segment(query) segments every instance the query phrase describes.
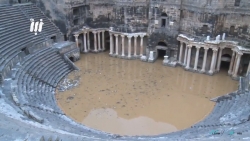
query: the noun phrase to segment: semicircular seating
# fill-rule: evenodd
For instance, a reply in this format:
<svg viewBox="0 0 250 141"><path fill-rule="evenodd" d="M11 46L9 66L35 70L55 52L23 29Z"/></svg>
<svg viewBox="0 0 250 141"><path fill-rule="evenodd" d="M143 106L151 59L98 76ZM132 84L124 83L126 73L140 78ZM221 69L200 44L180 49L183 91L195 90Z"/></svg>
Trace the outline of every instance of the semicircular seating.
<svg viewBox="0 0 250 141"><path fill-rule="evenodd" d="M26 140L29 133L29 140L39 140L42 138L58 137L65 141L80 140L92 141L95 140L155 140L159 141L174 140L218 140L241 139L245 139L250 136L249 128L250 96L248 89L249 83L249 75L245 78L240 78L239 90L218 98L215 104L213 111L203 120L189 128L172 133L153 136L137 136L133 137L110 134L99 131L89 128L74 121L63 113L57 105L55 97L55 94L58 83L68 74L74 70L72 66L52 47L46 47L41 50L35 52L35 53L27 55L17 63L13 65L2 86L3 90L0 91L0 127L5 125L5 128L0 128L0 133L7 133L3 136L0 136L0 140L14 140L17 138ZM0 56L4 56L0 60L0 68L5 66L12 58L18 54L22 45L26 45L34 41L43 41L43 35L49 36L58 30L53 27L49 27L45 26L45 34L36 36L29 32L29 21L25 20L27 17L18 6L4 6L0 8L0 22L3 22L6 27L0 25L0 33L5 33L0 35ZM46 19L39 10L34 13L28 10L36 8L31 5L26 5L21 8L27 9L27 14L33 15L34 17ZM5 110L6 115L1 113L1 109L4 109L3 103L8 104L9 113ZM13 16L21 22L26 24L19 24L12 20ZM19 128L10 135L7 134L14 128ZM10 17L11 25L3 19ZM11 119L8 114L13 115ZM11 30L9 27L13 27ZM15 30L15 36L13 30Z"/></svg>

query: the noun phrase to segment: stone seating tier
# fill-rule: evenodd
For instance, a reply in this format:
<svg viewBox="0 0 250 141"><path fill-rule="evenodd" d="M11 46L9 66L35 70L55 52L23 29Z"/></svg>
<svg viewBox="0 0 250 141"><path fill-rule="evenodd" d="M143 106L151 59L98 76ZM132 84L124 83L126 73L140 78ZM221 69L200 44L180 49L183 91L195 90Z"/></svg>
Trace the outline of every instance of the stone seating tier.
<svg viewBox="0 0 250 141"><path fill-rule="evenodd" d="M31 55L25 58L25 59L18 69L18 70L14 76L16 77L18 87L15 93L16 93L18 99L21 105L31 106L36 107L42 109L46 109L53 112L62 113L58 107L55 100L54 95L55 90L51 86L56 87L59 82L62 78L73 70L65 61L61 55L57 53L57 51L53 48L45 48L39 52ZM42 62L44 62L49 65L44 65ZM37 65L39 67L33 67ZM39 71L39 73L36 72Z"/></svg>

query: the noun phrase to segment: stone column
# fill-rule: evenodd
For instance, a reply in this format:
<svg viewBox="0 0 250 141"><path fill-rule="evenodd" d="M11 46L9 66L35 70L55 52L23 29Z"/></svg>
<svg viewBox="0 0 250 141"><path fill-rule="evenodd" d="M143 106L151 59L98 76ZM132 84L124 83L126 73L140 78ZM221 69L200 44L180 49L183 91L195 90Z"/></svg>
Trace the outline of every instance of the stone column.
<svg viewBox="0 0 250 141"><path fill-rule="evenodd" d="M209 48L205 47L204 46L204 50L203 63L201 72L205 72L206 63L207 59L207 53Z"/></svg>
<svg viewBox="0 0 250 141"><path fill-rule="evenodd" d="M100 33L100 31L96 32L98 33L98 50L101 51L101 49L102 51L101 46Z"/></svg>
<svg viewBox="0 0 250 141"><path fill-rule="evenodd" d="M85 31L83 35L84 37L84 52L87 53L88 51L86 41L87 31Z"/></svg>
<svg viewBox="0 0 250 141"><path fill-rule="evenodd" d="M134 56L137 57L137 36L138 38L137 34L135 37L134 35Z"/></svg>
<svg viewBox="0 0 250 141"><path fill-rule="evenodd" d="M197 70L198 61L199 57L199 53L200 47L196 47L196 51L195 62L194 70Z"/></svg>
<svg viewBox="0 0 250 141"><path fill-rule="evenodd" d="M242 53L238 53L237 55L237 59L234 73L233 72L233 76L235 79L238 75L238 71L241 59L241 58L243 54Z"/></svg>
<svg viewBox="0 0 250 141"><path fill-rule="evenodd" d="M87 39L88 37L87 42L88 46L88 50L90 50L90 36L88 31L87 34Z"/></svg>
<svg viewBox="0 0 250 141"><path fill-rule="evenodd" d="M108 54L112 55L113 53L113 34L112 33L108 33L110 34L110 53Z"/></svg>
<svg viewBox="0 0 250 141"><path fill-rule="evenodd" d="M217 51L219 50L214 48L213 51L212 61L210 67L209 73L212 74L213 74L215 70L215 66L217 55Z"/></svg>
<svg viewBox="0 0 250 141"><path fill-rule="evenodd" d="M246 75L250 72L250 60L249 63Z"/></svg>
<svg viewBox="0 0 250 141"><path fill-rule="evenodd" d="M105 48L105 31L102 31L102 49L104 52Z"/></svg>
<svg viewBox="0 0 250 141"><path fill-rule="evenodd" d="M97 41L96 34L97 32L96 31L92 31L92 32L94 35L94 52L95 52L99 51L97 49Z"/></svg>
<svg viewBox="0 0 250 141"><path fill-rule="evenodd" d="M124 37L126 36L122 35L121 34L122 40L122 56L125 56L124 49Z"/></svg>
<svg viewBox="0 0 250 141"><path fill-rule="evenodd" d="M183 48L183 44L184 43L180 42L180 47L179 60L180 65L182 62L182 56Z"/></svg>
<svg viewBox="0 0 250 141"><path fill-rule="evenodd" d="M185 53L184 58L184 65L186 65L187 60L187 56L188 48L186 43Z"/></svg>
<svg viewBox="0 0 250 141"><path fill-rule="evenodd" d="M116 48L116 55L118 55L118 34L114 34L116 42L116 46L115 44Z"/></svg>
<svg viewBox="0 0 250 141"><path fill-rule="evenodd" d="M236 65L236 64L238 57L237 53L236 51L234 63L232 69L232 76L233 76L235 71Z"/></svg>
<svg viewBox="0 0 250 141"><path fill-rule="evenodd" d="M187 45L188 51L187 64L186 69L189 69L190 68L190 64L191 54L191 50L192 46L191 45Z"/></svg>
<svg viewBox="0 0 250 141"><path fill-rule="evenodd" d="M131 58L131 37L133 36L127 36L128 38L128 58Z"/></svg>
<svg viewBox="0 0 250 141"><path fill-rule="evenodd" d="M215 70L219 71L220 70L221 62L222 52L224 48L220 48L219 53L218 59L217 62L217 69Z"/></svg>
<svg viewBox="0 0 250 141"><path fill-rule="evenodd" d="M235 58L235 52L236 51L232 50L233 52L232 53L232 57L230 62L230 66L228 72L229 76L230 75L233 73L233 69Z"/></svg>
<svg viewBox="0 0 250 141"><path fill-rule="evenodd" d="M77 34L75 35L74 35L76 43L76 46L79 47L78 42L78 36L80 35Z"/></svg>
<svg viewBox="0 0 250 141"><path fill-rule="evenodd" d="M143 39L144 35L140 35L141 40L140 45L140 56L144 55L143 54Z"/></svg>
<svg viewBox="0 0 250 141"><path fill-rule="evenodd" d="M214 60L213 70L215 73L216 69L216 64L218 57L218 49L216 49L215 54L215 60L214 58L215 62Z"/></svg>

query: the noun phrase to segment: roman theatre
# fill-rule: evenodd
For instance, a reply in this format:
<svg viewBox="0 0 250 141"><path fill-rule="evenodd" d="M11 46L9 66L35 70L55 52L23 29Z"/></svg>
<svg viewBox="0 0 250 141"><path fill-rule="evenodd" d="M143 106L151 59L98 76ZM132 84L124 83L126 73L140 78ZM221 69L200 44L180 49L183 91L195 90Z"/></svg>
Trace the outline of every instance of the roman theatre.
<svg viewBox="0 0 250 141"><path fill-rule="evenodd" d="M128 141L147 140L151 141L197 140L201 141L218 140L250 140L250 92L250 4L248 0L125 0L0 0L0 140L51 141L78 141L121 140ZM30 31L32 23L30 19L34 19L36 25L40 20L44 23L41 30L37 32Z"/></svg>

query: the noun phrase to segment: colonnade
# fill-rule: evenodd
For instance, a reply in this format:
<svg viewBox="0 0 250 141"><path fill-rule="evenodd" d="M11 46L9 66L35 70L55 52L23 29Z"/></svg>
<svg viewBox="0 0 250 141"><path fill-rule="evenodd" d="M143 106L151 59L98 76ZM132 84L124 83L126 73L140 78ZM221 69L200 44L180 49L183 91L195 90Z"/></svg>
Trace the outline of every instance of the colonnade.
<svg viewBox="0 0 250 141"><path fill-rule="evenodd" d="M128 51L127 56L128 58L141 56L143 55L143 49L144 51L143 44L143 39L145 35L146 34L122 34L114 33L110 32L110 55L117 55L115 56L122 55L120 56L125 57L125 38L129 39L128 40L128 45L127 49ZM137 38L140 37L140 50L139 54L137 54L137 50L138 46L137 45ZM134 51L132 51L131 46L131 38L133 38L134 36ZM120 35L122 39L121 48L119 46L118 40ZM120 55L119 52L121 49L122 53Z"/></svg>
<svg viewBox="0 0 250 141"><path fill-rule="evenodd" d="M201 45L196 45L186 44L186 47L183 56L183 43L185 42L180 42L179 58L178 59L179 64L180 64L186 68L184 69L189 69L197 71L199 71L202 73L206 73L213 74L214 73L219 71L220 69L222 56L222 52L225 47L218 47L212 46L208 47L204 45L204 52L202 66L201 70L198 70L197 65L198 67L198 63L200 51ZM240 64L242 53L233 49L231 50L233 51L230 65L230 69L229 67L228 74L230 75L234 78L238 77L238 72ZM195 59L193 68L190 68L190 61L192 56L191 55L191 50L193 46L196 48ZM212 49L212 57L210 65L210 69L206 72L206 67L208 55L208 50L211 49ZM184 55L184 59L182 58Z"/></svg>
<svg viewBox="0 0 250 141"><path fill-rule="evenodd" d="M194 66L194 68L190 68L191 54L192 47L195 45L187 44L186 45L186 46L184 54L184 60L182 63L183 51L183 42L181 42L180 46L179 59L178 59L180 64L182 64L187 69L192 69L196 71L198 71L198 63L200 51L201 46L195 46L196 50ZM215 71L217 56L218 49L216 48L211 48L213 51L212 59L208 73L213 74L216 70ZM203 59L201 72L204 73L206 72L206 66L207 62L208 54L209 47L203 47L204 49L204 54Z"/></svg>
<svg viewBox="0 0 250 141"><path fill-rule="evenodd" d="M77 47L79 47L78 42L79 39L78 38L80 34L83 34L83 40L82 38L83 44L83 49L81 49L81 51L86 53L90 51L91 51L91 49L90 48L90 32L92 32L94 36L94 48L93 52L97 52L105 50L105 30L97 30L83 29L82 32L79 32L74 35Z"/></svg>

